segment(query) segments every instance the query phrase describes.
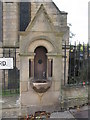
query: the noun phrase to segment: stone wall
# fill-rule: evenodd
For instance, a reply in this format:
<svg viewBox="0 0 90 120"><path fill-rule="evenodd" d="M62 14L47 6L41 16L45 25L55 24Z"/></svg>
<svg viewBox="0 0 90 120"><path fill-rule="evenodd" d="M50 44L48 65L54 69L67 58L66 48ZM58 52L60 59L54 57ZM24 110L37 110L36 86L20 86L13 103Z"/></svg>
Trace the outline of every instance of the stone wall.
<svg viewBox="0 0 90 120"><path fill-rule="evenodd" d="M19 13L18 8L18 4L16 3L3 3L3 46L8 47L15 47L17 43L19 38L18 35L18 11Z"/></svg>
<svg viewBox="0 0 90 120"><path fill-rule="evenodd" d="M70 86L65 87L66 86L62 87L62 95L61 99L62 99L60 103L63 109L64 108L68 108L72 107L72 108L76 106L80 106L84 104L87 104L88 102L88 90L89 86L74 86L70 87Z"/></svg>
<svg viewBox="0 0 90 120"><path fill-rule="evenodd" d="M2 42L2 2L0 2L0 42Z"/></svg>
<svg viewBox="0 0 90 120"><path fill-rule="evenodd" d="M47 10L48 14L51 18L52 21L55 26L66 27L67 25L67 13L63 12L61 12L53 2L41 2L43 3L39 2L32 2L31 5L31 19L33 19L33 18L37 12L41 4L44 4L45 9Z"/></svg>

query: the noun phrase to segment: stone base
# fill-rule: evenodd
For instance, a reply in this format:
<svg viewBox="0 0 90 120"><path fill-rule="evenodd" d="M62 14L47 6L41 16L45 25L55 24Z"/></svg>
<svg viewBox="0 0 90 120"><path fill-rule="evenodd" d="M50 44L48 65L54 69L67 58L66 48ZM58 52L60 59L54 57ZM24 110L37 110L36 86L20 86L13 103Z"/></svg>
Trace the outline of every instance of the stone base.
<svg viewBox="0 0 90 120"><path fill-rule="evenodd" d="M52 112L61 111L60 105L58 104L55 105L47 106L40 107L42 106L32 106L28 107L22 106L21 109L21 116L23 116L33 114L37 111L44 111L52 113Z"/></svg>

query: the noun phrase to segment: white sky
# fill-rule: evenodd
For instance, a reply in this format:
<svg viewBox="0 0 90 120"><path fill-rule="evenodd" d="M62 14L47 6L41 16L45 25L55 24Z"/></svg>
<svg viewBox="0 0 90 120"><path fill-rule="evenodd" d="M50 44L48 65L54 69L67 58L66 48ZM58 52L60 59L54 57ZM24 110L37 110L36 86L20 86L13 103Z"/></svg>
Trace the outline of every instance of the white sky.
<svg viewBox="0 0 90 120"><path fill-rule="evenodd" d="M63 11L68 12L67 19L67 23L69 23L73 25L70 27L70 31L75 34L76 34L75 37L74 37L71 39L70 40L73 44L75 41L78 42L80 41L82 44L82 42L87 43L88 41L88 4L89 0L53 0L54 2L58 7L61 11Z"/></svg>

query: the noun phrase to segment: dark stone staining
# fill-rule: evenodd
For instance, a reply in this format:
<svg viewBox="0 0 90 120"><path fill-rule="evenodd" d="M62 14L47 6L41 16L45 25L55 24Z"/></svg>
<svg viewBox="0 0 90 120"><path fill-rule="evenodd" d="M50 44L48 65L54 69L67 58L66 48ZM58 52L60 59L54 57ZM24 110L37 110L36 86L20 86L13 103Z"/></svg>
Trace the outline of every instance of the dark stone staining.
<svg viewBox="0 0 90 120"><path fill-rule="evenodd" d="M31 5L31 3L29 2L20 2L20 31L25 31L25 30L27 27L30 21L31 17L30 18L31 14L30 16L31 10L30 11Z"/></svg>
<svg viewBox="0 0 90 120"><path fill-rule="evenodd" d="M47 91L51 86L52 82L51 80L38 80L34 81L36 80L31 80L30 83L31 87L38 93L43 93Z"/></svg>
<svg viewBox="0 0 90 120"><path fill-rule="evenodd" d="M37 88L33 86L33 88L36 92L41 93L43 93L47 91L50 87L49 85L46 89L44 87L40 87L38 90Z"/></svg>

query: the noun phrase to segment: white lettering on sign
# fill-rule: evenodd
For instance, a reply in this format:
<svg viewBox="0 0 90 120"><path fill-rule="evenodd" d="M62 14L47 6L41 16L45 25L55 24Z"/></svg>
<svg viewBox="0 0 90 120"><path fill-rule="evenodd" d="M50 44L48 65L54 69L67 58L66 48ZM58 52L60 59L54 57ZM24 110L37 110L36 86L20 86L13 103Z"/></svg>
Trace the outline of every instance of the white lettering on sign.
<svg viewBox="0 0 90 120"><path fill-rule="evenodd" d="M0 58L0 69L13 69L13 58Z"/></svg>

